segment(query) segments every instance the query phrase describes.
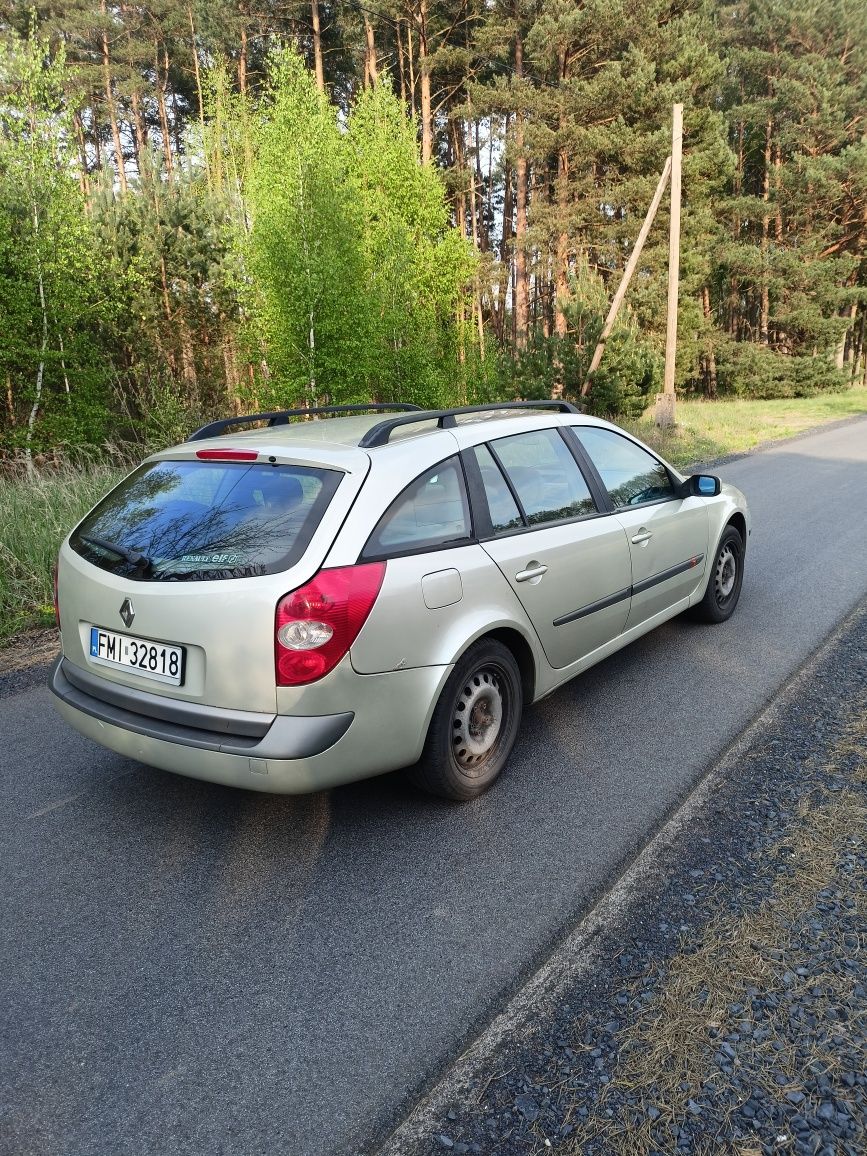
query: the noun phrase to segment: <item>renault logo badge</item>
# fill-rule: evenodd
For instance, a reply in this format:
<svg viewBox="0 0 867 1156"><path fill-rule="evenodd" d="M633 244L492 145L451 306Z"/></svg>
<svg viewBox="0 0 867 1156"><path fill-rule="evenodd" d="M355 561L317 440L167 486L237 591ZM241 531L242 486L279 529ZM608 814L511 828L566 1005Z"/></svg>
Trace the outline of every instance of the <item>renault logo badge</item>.
<svg viewBox="0 0 867 1156"><path fill-rule="evenodd" d="M135 617L135 612L130 598L125 598L120 608L119 615L128 629L131 625Z"/></svg>

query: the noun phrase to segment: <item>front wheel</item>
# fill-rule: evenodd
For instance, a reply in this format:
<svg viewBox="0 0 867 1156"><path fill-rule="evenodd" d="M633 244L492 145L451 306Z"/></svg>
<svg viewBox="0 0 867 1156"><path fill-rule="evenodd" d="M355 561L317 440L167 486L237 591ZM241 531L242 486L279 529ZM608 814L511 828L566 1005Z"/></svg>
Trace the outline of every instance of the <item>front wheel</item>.
<svg viewBox="0 0 867 1156"><path fill-rule="evenodd" d="M694 607L695 616L700 620L711 623L720 623L727 620L733 613L738 602L743 579L744 543L739 532L732 526L728 526L723 532L713 561L706 591L702 601Z"/></svg>
<svg viewBox="0 0 867 1156"><path fill-rule="evenodd" d="M412 781L427 792L455 800L468 800L482 794L497 778L511 753L520 724L523 700L520 672L512 652L496 640L490 639L473 644L459 660L445 685L432 717L421 759L409 772Z"/></svg>

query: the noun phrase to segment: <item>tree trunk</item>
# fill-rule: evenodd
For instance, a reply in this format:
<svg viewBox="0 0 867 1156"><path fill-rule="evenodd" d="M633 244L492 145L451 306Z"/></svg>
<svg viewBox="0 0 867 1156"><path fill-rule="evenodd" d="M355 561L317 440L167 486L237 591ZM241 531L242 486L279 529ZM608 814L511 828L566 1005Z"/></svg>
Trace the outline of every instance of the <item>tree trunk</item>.
<svg viewBox="0 0 867 1156"><path fill-rule="evenodd" d="M478 221L478 251L483 253L488 251L490 247L486 221L482 211L484 183L481 165L481 152L479 126L479 122L476 118L473 123L474 127L475 161L474 197L477 201L476 209Z"/></svg>
<svg viewBox="0 0 867 1156"><path fill-rule="evenodd" d="M419 27L419 49L422 138L422 164L429 164L433 156L433 121L427 35L427 15L428 11L427 0L420 0L418 10L417 20Z"/></svg>
<svg viewBox="0 0 867 1156"><path fill-rule="evenodd" d="M568 151L562 140L564 125L564 118L561 112L558 126L561 143L558 151L557 186L556 196L560 229L557 238L555 272L555 331L558 337L565 338L567 331L566 317L562 305L568 295L569 237L566 227L569 197L568 183L569 179L569 158ZM561 83L567 79L568 69L566 49L561 49L559 56L559 74Z"/></svg>
<svg viewBox="0 0 867 1156"><path fill-rule="evenodd" d="M188 5L187 9L191 32L191 48L197 92L200 123L204 145L205 123L203 93L200 70L192 5ZM205 165L208 183L210 187L210 171L207 160L207 150L204 150Z"/></svg>
<svg viewBox="0 0 867 1156"><path fill-rule="evenodd" d="M240 34L241 43L238 64L238 78L239 90L242 96L246 96L248 84L248 37L246 25L242 23ZM241 11L242 21L246 18L246 13Z"/></svg>
<svg viewBox="0 0 867 1156"><path fill-rule="evenodd" d="M705 393L710 398L715 398L717 394L717 368L714 350L711 346L704 356ZM709 288L706 284L702 290L702 305L704 317L708 326L712 325L711 301Z"/></svg>
<svg viewBox="0 0 867 1156"><path fill-rule="evenodd" d="M733 338L737 339L741 336L740 331L739 285L736 277L733 273L729 279L728 312L727 320L729 333ZM744 140L745 128L744 121L739 121L737 129L737 137L738 143L736 167L733 180L733 190L736 198L742 194L744 166ZM740 218L738 213L734 211L731 224L732 238L736 245L740 239ZM743 105L744 97L743 86L741 88L740 101Z"/></svg>
<svg viewBox="0 0 867 1156"><path fill-rule="evenodd" d="M837 349L835 361L838 369L842 370L847 362L851 359L852 347L852 343L851 339L854 333L854 325L858 307L857 303L852 303L848 310L850 325L842 335Z"/></svg>
<svg viewBox="0 0 867 1156"><path fill-rule="evenodd" d="M188 326L183 318L178 317L178 333L181 349L181 361L183 378L188 388L188 398L195 404L199 402L198 391L198 383L193 342Z"/></svg>
<svg viewBox="0 0 867 1156"><path fill-rule="evenodd" d="M412 23L408 20L406 25L407 37L407 53L409 76L409 81L411 112L412 118L415 119L417 114L416 96L415 72L413 46Z"/></svg>
<svg viewBox="0 0 867 1156"><path fill-rule="evenodd" d="M399 77L401 102L405 107L407 102L404 51L401 29L401 22L398 18L395 25L395 37L398 57Z"/></svg>
<svg viewBox="0 0 867 1156"><path fill-rule="evenodd" d="M127 183L123 151L112 90L107 27L104 23L102 33L102 53L104 86L115 154L116 165L120 187L123 193L127 192ZM101 0L101 9L104 21L107 21L106 0Z"/></svg>
<svg viewBox="0 0 867 1156"><path fill-rule="evenodd" d="M141 176L141 157L147 146L147 131L145 122L142 115L141 103L138 91L134 89L131 95L131 102L133 117L135 152L136 165Z"/></svg>
<svg viewBox="0 0 867 1156"><path fill-rule="evenodd" d="M529 294L529 284L527 270L528 165L525 150L523 96L521 89L523 77L523 44L520 28L516 34L515 51L515 76L517 84L517 97L515 113L515 163L516 181L515 254L515 292L514 296L515 346L518 351L525 350L527 342Z"/></svg>
<svg viewBox="0 0 867 1156"><path fill-rule="evenodd" d="M365 34L365 81L371 88L375 87L378 81L378 70L376 60L375 38L373 26L365 12L364 18Z"/></svg>
<svg viewBox="0 0 867 1156"><path fill-rule="evenodd" d="M480 356L483 362L485 358L485 340L482 305L482 300L480 276L477 271L475 279L473 309L477 322ZM478 253L480 246L480 242L476 180L475 170L467 169L468 174L472 172L472 178L469 199L471 214L472 237L474 249Z"/></svg>
<svg viewBox="0 0 867 1156"><path fill-rule="evenodd" d="M316 83L318 91L323 94L325 93L324 73L319 10L318 0L311 0L311 18L313 34L314 62Z"/></svg>
<svg viewBox="0 0 867 1156"><path fill-rule="evenodd" d="M182 151L180 120L177 99L177 94L173 85L171 92L171 97L173 114L172 119L172 132L174 140L175 150L175 156L180 159ZM166 76L168 76L168 56L166 52Z"/></svg>
<svg viewBox="0 0 867 1156"><path fill-rule="evenodd" d="M760 294L759 339L761 344L765 346L769 345L769 245L770 215L767 211L770 190L771 149L773 122L769 120L766 125L764 155L764 163L762 179L762 199L766 207L762 217L761 257L762 261Z"/></svg>
<svg viewBox="0 0 867 1156"><path fill-rule="evenodd" d="M505 324L507 291L511 278L511 245L513 230L514 203L511 166L504 163L503 175L504 189L502 235L500 250L500 265L497 298L497 307L494 313L494 319L499 343L502 348L506 344ZM509 114L505 119L503 137L507 140L509 132Z"/></svg>
<svg viewBox="0 0 867 1156"><path fill-rule="evenodd" d="M157 46L155 64L156 89L162 138L164 161L167 175L170 179L173 174L173 161L168 117L165 97L168 80L169 63L167 50L164 50L164 71L161 75L159 59L159 46Z"/></svg>
<svg viewBox="0 0 867 1156"><path fill-rule="evenodd" d="M451 122L452 138L452 147L454 159L454 170L457 181L455 196L455 214L456 226L462 239L466 238L466 211L464 185L464 157L462 121L456 116Z"/></svg>
<svg viewBox="0 0 867 1156"><path fill-rule="evenodd" d="M568 295L569 250L570 246L568 231L563 227L567 215L568 202L569 157L565 148L561 148L558 153L557 196L558 217L561 227L557 237L555 257L554 292L554 329L558 337L565 337L567 332L567 320L562 306Z"/></svg>
<svg viewBox="0 0 867 1156"><path fill-rule="evenodd" d="M44 287L41 257L39 253L39 221L38 210L34 200L33 209L33 232L36 245L36 262L38 286L38 293L42 318L40 358L37 371L34 401L28 418L25 445L25 458L28 475L32 476L35 473L32 460L32 442L36 421L41 403L43 389L45 360L48 343L48 315Z"/></svg>
<svg viewBox="0 0 867 1156"><path fill-rule="evenodd" d="M80 162L80 186L89 210L90 185L89 180L87 151L80 111L76 110L73 114L73 121L75 130Z"/></svg>

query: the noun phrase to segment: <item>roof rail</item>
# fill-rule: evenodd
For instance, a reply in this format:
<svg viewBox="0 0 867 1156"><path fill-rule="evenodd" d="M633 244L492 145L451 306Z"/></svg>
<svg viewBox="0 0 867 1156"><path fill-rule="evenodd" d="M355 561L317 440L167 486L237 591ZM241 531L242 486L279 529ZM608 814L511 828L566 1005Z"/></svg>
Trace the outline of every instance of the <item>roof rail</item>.
<svg viewBox="0 0 867 1156"><path fill-rule="evenodd" d="M267 420L269 427L288 423L290 418L314 415L336 415L349 413L401 411L421 412L420 407L410 404L376 404L372 403L285 410L235 416L214 421L198 429L188 437L187 441L201 440L220 435L235 425Z"/></svg>
<svg viewBox="0 0 867 1156"><path fill-rule="evenodd" d="M556 400L543 400L541 401L518 401L494 403L441 410L431 410L387 419L373 426L364 434L359 443L359 448L368 449L386 445L393 430L408 424L436 420L439 429L452 428L457 425L456 419L459 415L513 409L521 410L532 409L550 409L565 413L580 414L582 411L569 402Z"/></svg>

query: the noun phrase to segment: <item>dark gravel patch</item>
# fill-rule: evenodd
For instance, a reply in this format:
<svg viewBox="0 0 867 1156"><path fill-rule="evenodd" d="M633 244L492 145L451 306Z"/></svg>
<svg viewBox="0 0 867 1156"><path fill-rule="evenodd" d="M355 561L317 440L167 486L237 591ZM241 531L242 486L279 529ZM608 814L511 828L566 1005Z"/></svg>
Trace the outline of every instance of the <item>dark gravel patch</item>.
<svg viewBox="0 0 867 1156"><path fill-rule="evenodd" d="M505 1156L558 1149L576 1156L738 1153L742 1156L788 1153L798 1156L864 1156L867 1150L867 929L862 898L867 890L867 830L840 840L810 891L810 840L818 823L833 840L838 820L858 823L867 794L867 608L816 670L811 682L781 709L703 809L665 851L647 893L633 896L621 920L606 930L599 945L599 964L572 985L553 1014L543 1012L524 1036L501 1045L464 1104L455 1102L414 1153L453 1152ZM717 1006L729 980L725 951L714 956L720 968L707 984L688 991L692 1004L709 1008L696 1047L701 1071L685 1071L673 1105L670 1079L657 1078L641 1053L655 1054L658 1073L678 1061L664 1059L670 1026L664 1008L681 984L716 928L729 928L733 970L747 960L756 972L733 1003ZM737 930L748 932L771 911L777 935L744 944ZM811 900L789 911L785 897L804 888ZM680 1056L684 1040L672 1041L672 1055Z"/></svg>
<svg viewBox="0 0 867 1156"><path fill-rule="evenodd" d="M26 631L0 649L0 699L21 693L46 682L53 662L60 650L59 634L55 628Z"/></svg>
<svg viewBox="0 0 867 1156"><path fill-rule="evenodd" d="M15 695L22 693L35 687L47 684L54 657L49 662L40 662L31 666L0 673L0 700Z"/></svg>

